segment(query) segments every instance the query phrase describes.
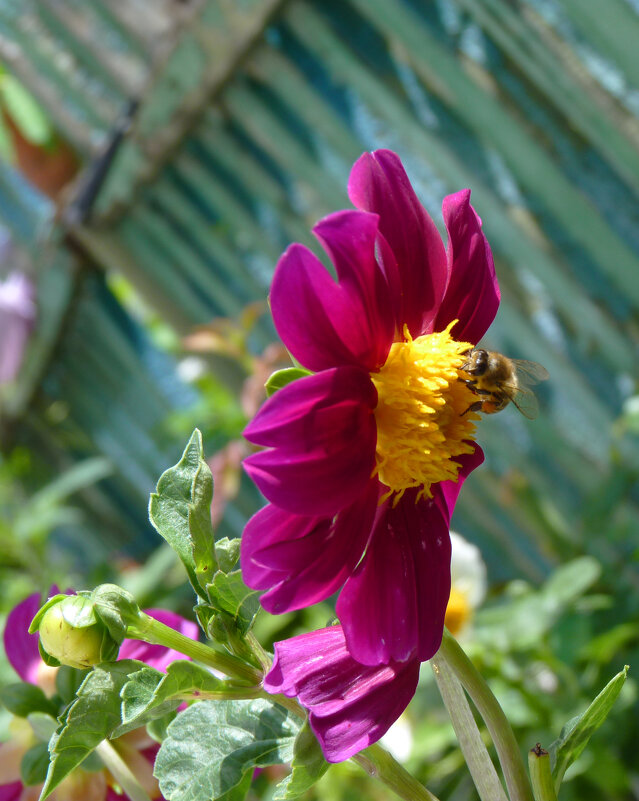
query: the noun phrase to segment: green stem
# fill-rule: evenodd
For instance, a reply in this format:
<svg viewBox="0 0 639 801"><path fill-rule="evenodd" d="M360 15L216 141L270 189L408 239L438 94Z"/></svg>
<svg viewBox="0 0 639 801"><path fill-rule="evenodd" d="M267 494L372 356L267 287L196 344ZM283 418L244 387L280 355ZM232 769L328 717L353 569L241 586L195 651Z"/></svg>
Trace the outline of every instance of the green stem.
<svg viewBox="0 0 639 801"><path fill-rule="evenodd" d="M139 782L126 763L111 744L108 740L104 740L97 746L96 750L102 762L131 801L151 801L149 796Z"/></svg>
<svg viewBox="0 0 639 801"><path fill-rule="evenodd" d="M446 660L469 695L487 726L496 749L502 769L511 801L535 801L532 792L518 745L511 727L503 711L486 682L450 633L445 629L439 655Z"/></svg>
<svg viewBox="0 0 639 801"><path fill-rule="evenodd" d="M431 660L431 666L443 701L448 712L462 752L478 793L482 801L508 801L492 761L488 753L461 685L441 651Z"/></svg>
<svg viewBox="0 0 639 801"><path fill-rule="evenodd" d="M529 769L535 801L557 801L557 797L551 772L549 753L538 744L530 750L528 755Z"/></svg>
<svg viewBox="0 0 639 801"><path fill-rule="evenodd" d="M406 801L440 801L435 796L409 773L384 749L378 744L374 744L352 758L359 764L369 776L377 779L395 792L398 796Z"/></svg>
<svg viewBox="0 0 639 801"><path fill-rule="evenodd" d="M236 657L222 653L208 646L190 638L156 620L145 613L140 613L138 620L127 627L127 636L132 638L139 639L151 644L158 644L175 650L201 663L218 670L231 677L247 681L252 685L261 684L262 675L259 670L246 664Z"/></svg>

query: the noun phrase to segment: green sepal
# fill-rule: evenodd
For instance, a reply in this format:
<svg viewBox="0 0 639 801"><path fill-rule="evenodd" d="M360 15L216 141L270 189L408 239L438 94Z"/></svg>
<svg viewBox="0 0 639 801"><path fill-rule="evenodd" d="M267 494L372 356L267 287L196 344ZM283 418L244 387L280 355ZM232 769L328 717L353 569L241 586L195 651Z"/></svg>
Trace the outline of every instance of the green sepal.
<svg viewBox="0 0 639 801"><path fill-rule="evenodd" d="M161 475L155 492L150 495L149 516L152 525L176 552L184 565L193 588L200 597L208 601L204 587L214 575L217 565L210 511L213 492L212 474L203 456L202 438L199 430L195 429L179 462Z"/></svg>
<svg viewBox="0 0 639 801"><path fill-rule="evenodd" d="M619 694L625 682L629 667L625 666L606 686L596 697L585 711L580 715L568 721L562 730L559 738L551 744L549 750L553 766L552 773L555 783L555 791L558 792L566 770L581 754L594 732L603 724Z"/></svg>
<svg viewBox="0 0 639 801"><path fill-rule="evenodd" d="M174 801L218 801L235 788L239 794L247 776L257 767L289 762L293 757L293 744L300 724L288 712L265 698L246 701L203 701L194 704L179 714L169 727L167 735L156 758L154 774L158 778L163 796ZM237 795L233 792L227 799L236 799Z"/></svg>
<svg viewBox="0 0 639 801"><path fill-rule="evenodd" d="M313 372L300 367L290 367L281 369L274 372L266 381L265 386L267 397L271 397L276 391L298 379L311 375Z"/></svg>
<svg viewBox="0 0 639 801"><path fill-rule="evenodd" d="M38 641L38 649L41 657L43 661L47 666L52 667L61 667L61 662L49 654L44 648L39 639Z"/></svg>
<svg viewBox="0 0 639 801"><path fill-rule="evenodd" d="M43 606L41 606L31 622L28 629L28 633L32 634L38 631L39 625L42 618L49 608L70 596L63 594L56 594L47 600Z"/></svg>
<svg viewBox="0 0 639 801"><path fill-rule="evenodd" d="M118 649L127 634L127 627L138 622L140 618L140 609L133 596L125 590L115 584L102 584L95 588L91 594L94 611L107 628L113 640L117 643ZM104 661L110 661L105 657Z"/></svg>
<svg viewBox="0 0 639 801"><path fill-rule="evenodd" d="M291 773L282 780L276 787L271 801L285 801L296 798L305 792L323 776L330 766L325 760L318 742L307 720L299 731L294 744L294 754L291 766Z"/></svg>
<svg viewBox="0 0 639 801"><path fill-rule="evenodd" d="M34 712L42 712L55 718L58 713L58 706L46 696L42 690L35 685L25 682L17 682L3 687L0 691L0 702L14 715L25 718Z"/></svg>

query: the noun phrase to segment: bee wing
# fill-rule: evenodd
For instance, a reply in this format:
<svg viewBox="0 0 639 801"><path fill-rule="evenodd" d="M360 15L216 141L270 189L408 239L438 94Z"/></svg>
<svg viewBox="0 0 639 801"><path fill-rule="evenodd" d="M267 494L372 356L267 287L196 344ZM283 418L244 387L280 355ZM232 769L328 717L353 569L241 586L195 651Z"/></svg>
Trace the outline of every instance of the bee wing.
<svg viewBox="0 0 639 801"><path fill-rule="evenodd" d="M531 420L537 417L539 410L538 400L533 391L525 387L517 387L511 398L512 402L520 412L527 418Z"/></svg>
<svg viewBox="0 0 639 801"><path fill-rule="evenodd" d="M526 387L548 379L549 375L548 371L539 363L532 361L516 359L511 359L516 371L519 384L522 387Z"/></svg>

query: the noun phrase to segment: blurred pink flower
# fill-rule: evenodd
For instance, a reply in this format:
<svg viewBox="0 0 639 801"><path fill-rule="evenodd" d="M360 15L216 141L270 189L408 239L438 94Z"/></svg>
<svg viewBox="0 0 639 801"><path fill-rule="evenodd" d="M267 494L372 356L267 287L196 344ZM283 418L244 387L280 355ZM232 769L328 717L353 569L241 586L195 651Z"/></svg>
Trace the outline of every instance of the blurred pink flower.
<svg viewBox="0 0 639 801"><path fill-rule="evenodd" d="M36 317L36 308L34 298L34 288L30 280L23 273L13 272L5 280L0 282L0 385L13 381L19 372L27 342Z"/></svg>

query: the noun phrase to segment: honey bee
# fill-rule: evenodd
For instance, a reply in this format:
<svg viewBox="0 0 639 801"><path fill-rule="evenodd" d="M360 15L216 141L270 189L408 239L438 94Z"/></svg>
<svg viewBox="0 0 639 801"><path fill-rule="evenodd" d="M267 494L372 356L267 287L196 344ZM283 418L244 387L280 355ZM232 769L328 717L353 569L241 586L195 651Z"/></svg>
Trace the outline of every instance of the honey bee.
<svg viewBox="0 0 639 801"><path fill-rule="evenodd" d="M480 398L465 411L478 411L488 414L499 412L511 402L527 418L534 419L538 412L538 403L535 395L529 386L547 379L549 375L546 369L536 362L509 358L497 352L475 347L466 353L466 360L461 368L470 378L461 379Z"/></svg>

